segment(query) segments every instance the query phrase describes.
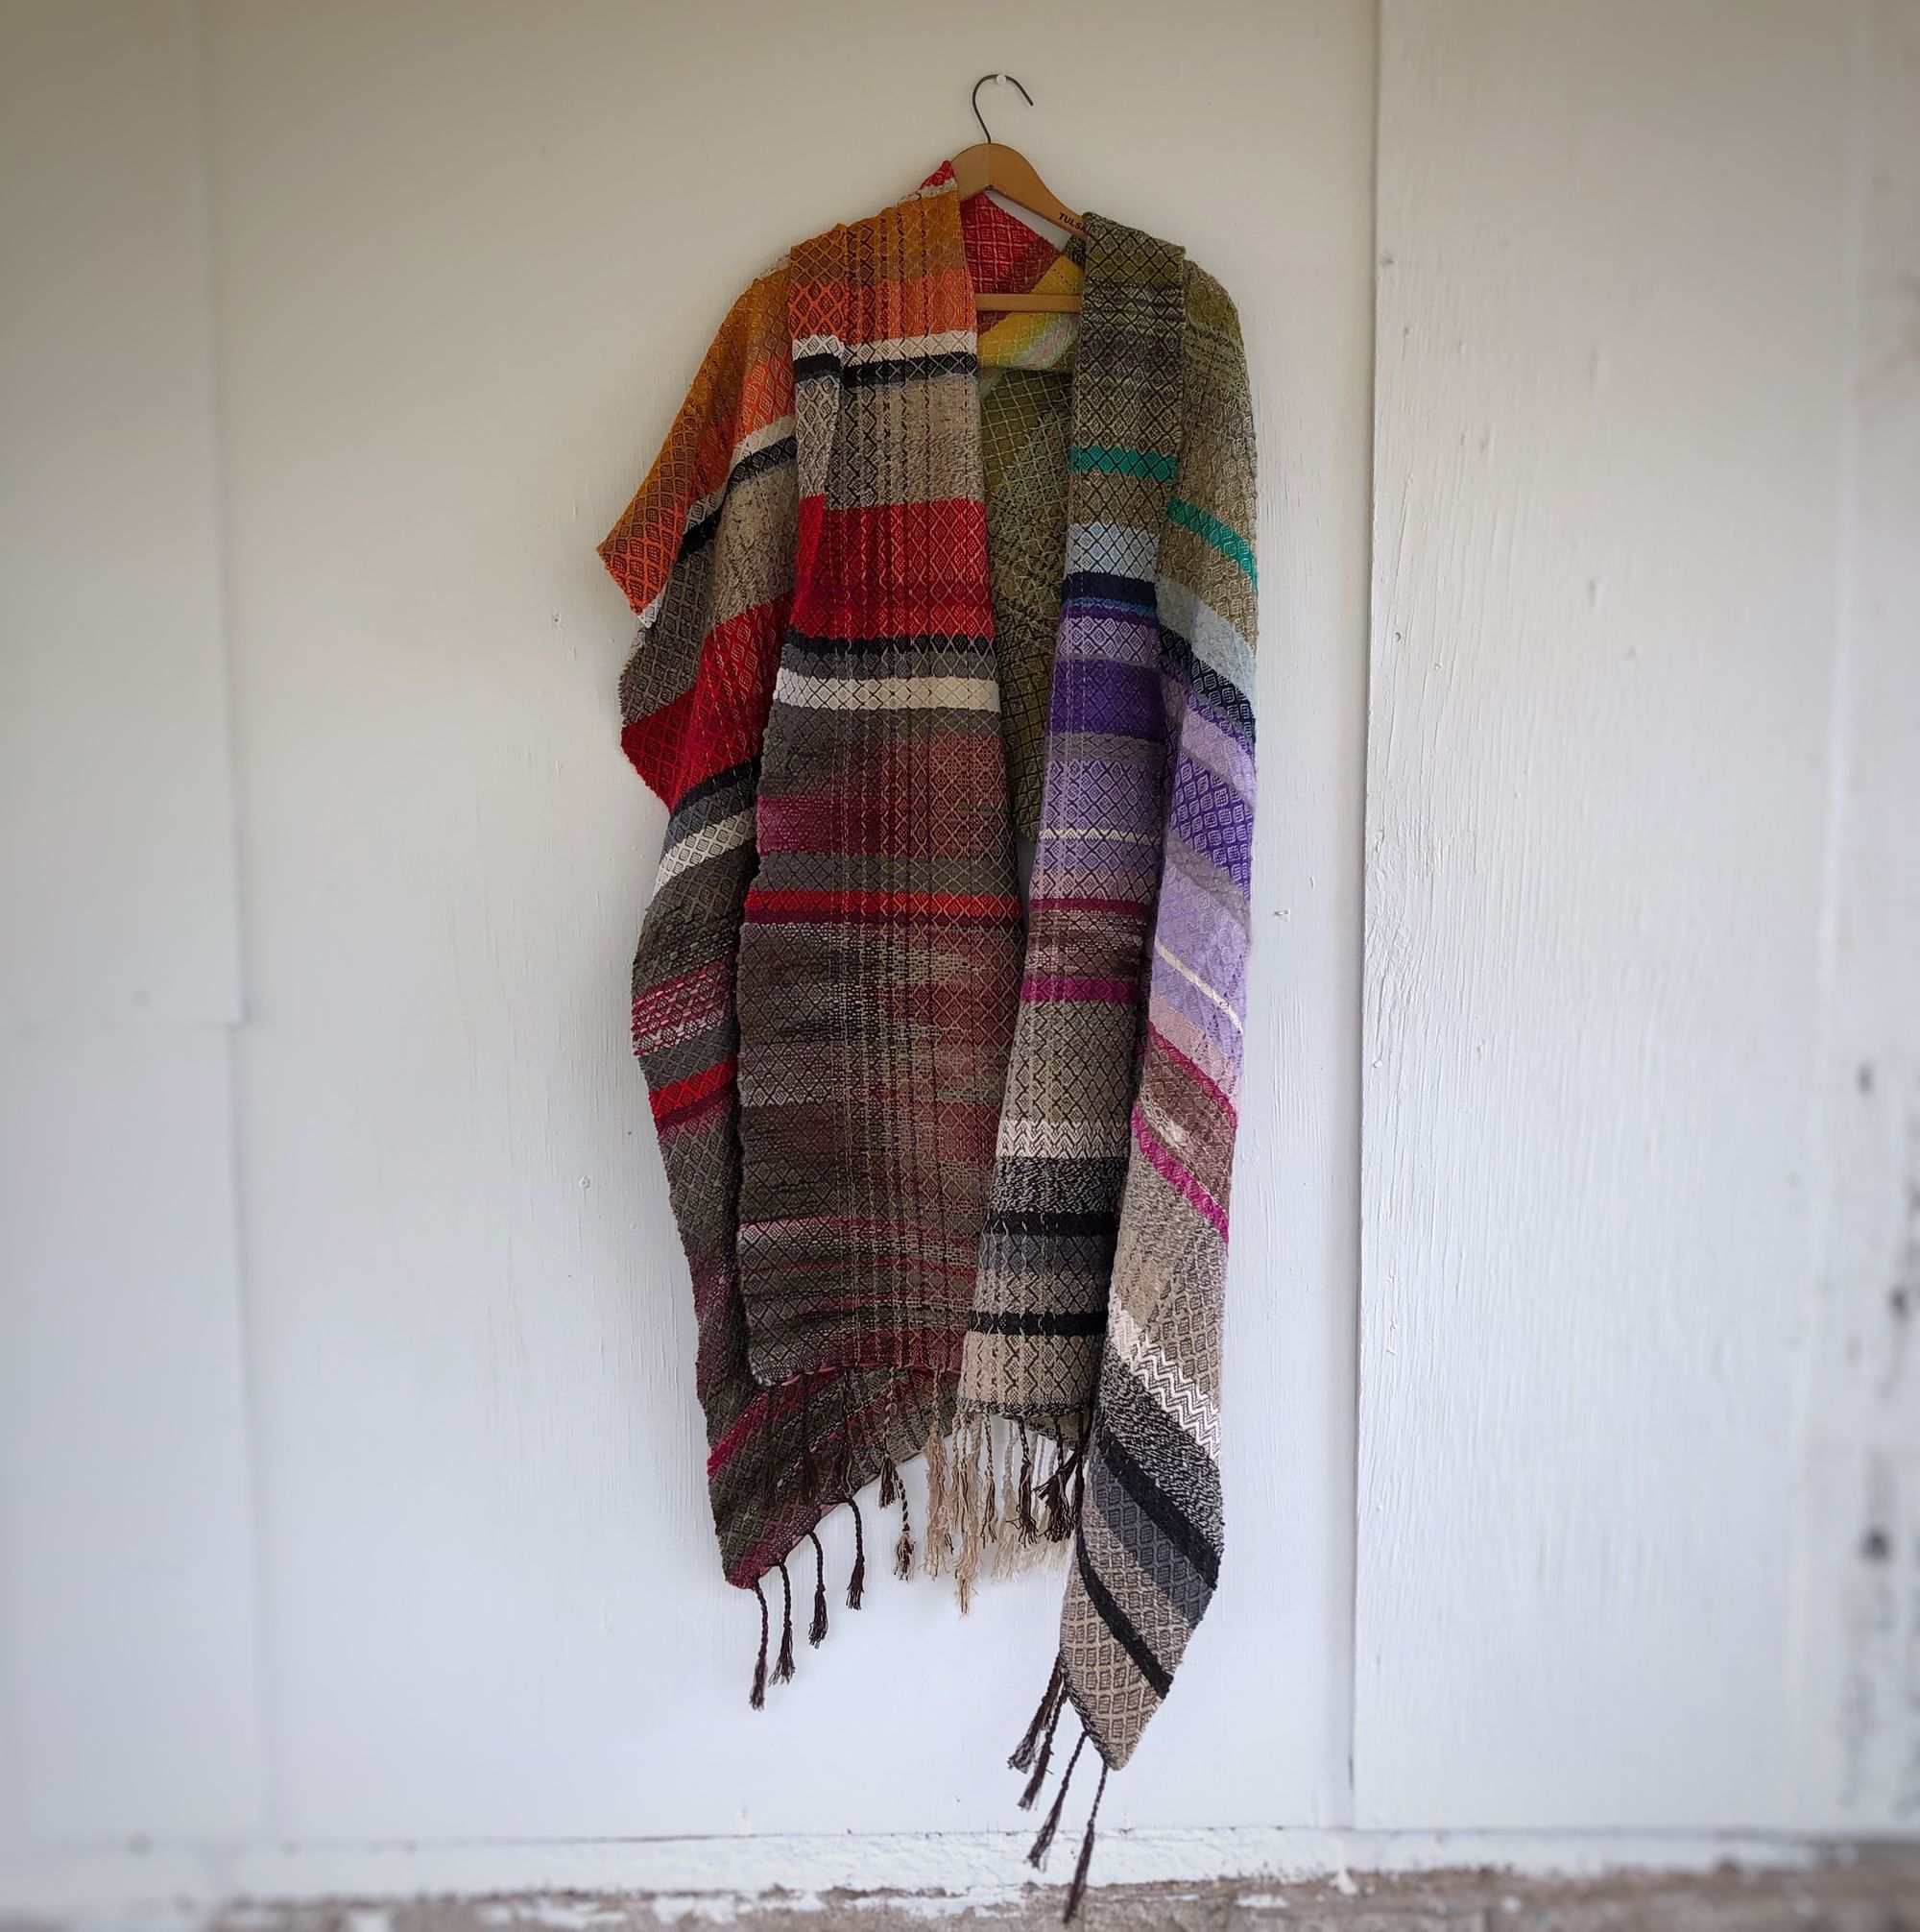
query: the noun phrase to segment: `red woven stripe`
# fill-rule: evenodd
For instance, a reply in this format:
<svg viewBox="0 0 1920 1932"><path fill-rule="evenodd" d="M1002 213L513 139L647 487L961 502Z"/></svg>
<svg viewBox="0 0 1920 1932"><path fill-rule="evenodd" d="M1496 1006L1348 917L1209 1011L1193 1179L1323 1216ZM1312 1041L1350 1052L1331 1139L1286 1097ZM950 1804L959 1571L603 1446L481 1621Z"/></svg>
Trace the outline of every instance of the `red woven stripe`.
<svg viewBox="0 0 1920 1932"><path fill-rule="evenodd" d="M1138 1003L1140 996L1139 986L1131 980L1062 976L1025 978L1022 982L1021 997L1028 1001L1053 1001L1125 1004Z"/></svg>
<svg viewBox="0 0 1920 1932"><path fill-rule="evenodd" d="M1021 918L1021 903L1014 896L904 891L755 890L749 893L744 917L752 923L886 923L897 919L922 917L960 924L997 924Z"/></svg>
<svg viewBox="0 0 1920 1932"><path fill-rule="evenodd" d="M1236 1103L1202 1068L1171 1043L1162 1031L1149 1023L1148 1033L1154 1049L1173 1061L1185 1076L1200 1086L1232 1122L1237 1124L1237 1111Z"/></svg>
<svg viewBox="0 0 1920 1932"><path fill-rule="evenodd" d="M675 700L622 727L622 746L647 782L671 809L692 785L758 755L786 627L789 599L783 595L713 626L708 632L692 686Z"/></svg>
<svg viewBox="0 0 1920 1932"><path fill-rule="evenodd" d="M676 803L681 791L678 775L680 748L695 707L695 692L691 688L666 705L644 716L623 724L620 736L622 749L650 788L671 808Z"/></svg>
<svg viewBox="0 0 1920 1932"><path fill-rule="evenodd" d="M1035 907L1076 911L1143 915L1150 909L1151 902L1135 899L1081 897L1059 897L1036 894L1032 903Z"/></svg>
<svg viewBox="0 0 1920 1932"><path fill-rule="evenodd" d="M907 635L990 638L994 633L987 568L985 507L979 499L829 507L822 496L808 496L799 504L800 598L794 609L795 626L811 635L849 639Z"/></svg>
<svg viewBox="0 0 1920 1932"><path fill-rule="evenodd" d="M1216 1231L1224 1241L1229 1233L1227 1213L1200 1185L1186 1168L1161 1141L1145 1119L1141 1110L1136 1107L1132 1121L1133 1134L1137 1145L1156 1170Z"/></svg>
<svg viewBox="0 0 1920 1932"><path fill-rule="evenodd" d="M663 1126L693 1109L732 1082L737 1069L737 1057L731 1055L716 1065L660 1088L650 1095L650 1104L657 1124Z"/></svg>

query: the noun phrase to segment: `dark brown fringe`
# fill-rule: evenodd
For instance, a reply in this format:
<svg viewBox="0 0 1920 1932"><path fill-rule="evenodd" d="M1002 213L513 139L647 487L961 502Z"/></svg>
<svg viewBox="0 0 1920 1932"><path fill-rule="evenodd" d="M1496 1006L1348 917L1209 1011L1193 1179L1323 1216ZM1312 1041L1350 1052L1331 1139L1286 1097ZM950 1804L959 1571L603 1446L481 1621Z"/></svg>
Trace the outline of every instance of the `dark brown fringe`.
<svg viewBox="0 0 1920 1932"><path fill-rule="evenodd" d="M1086 1894L1095 1835L1095 1827L1110 1767L1103 1756L1101 1773L1094 1801L1089 1815L1075 1870L1068 1892L1063 1917L1063 1923L1072 1922Z"/></svg>
<svg viewBox="0 0 1920 1932"><path fill-rule="evenodd" d="M1084 1728L1068 1760L1054 1801L1044 1819L1028 1855L1029 1863L1037 1869L1043 1869L1060 1820L1065 1801L1078 1760L1087 1739L1087 1733Z"/></svg>
<svg viewBox="0 0 1920 1932"><path fill-rule="evenodd" d="M759 1604L760 1621L759 1647L750 1693L750 1706L756 1711L764 1708L767 1678L767 1667L770 1628L769 1610L760 1580L756 1579L753 1586Z"/></svg>
<svg viewBox="0 0 1920 1932"><path fill-rule="evenodd" d="M852 1511L855 1528L855 1557L848 1586L846 1601L849 1609L857 1610L861 1607L866 1573L866 1564L862 1518L857 1500L850 1493L846 1499Z"/></svg>
<svg viewBox="0 0 1920 1932"><path fill-rule="evenodd" d="M828 1633L828 1609L825 1586L824 1551L816 1532L809 1530L807 1534L816 1552L816 1583L808 1639L810 1647L818 1647Z"/></svg>
<svg viewBox="0 0 1920 1932"><path fill-rule="evenodd" d="M1031 1767L1039 1739L1057 1710L1059 1702L1064 1693L1064 1657L1057 1653L1046 1687L1022 1738L1008 1761L1009 1769L1025 1772Z"/></svg>
<svg viewBox="0 0 1920 1932"><path fill-rule="evenodd" d="M889 1508L900 1497L900 1487L898 1472L890 1460L883 1467L880 1478L878 1496L879 1508Z"/></svg>
<svg viewBox="0 0 1920 1932"><path fill-rule="evenodd" d="M779 1564L783 1585L783 1616L780 1648L771 1678L773 1683L782 1683L792 1679L795 1669L793 1646L792 1597L790 1579L785 1562L782 1558Z"/></svg>
<svg viewBox="0 0 1920 1932"><path fill-rule="evenodd" d="M1049 1542L1063 1542L1070 1537L1077 1507L1083 1450L1078 1443L1069 1449L1063 1442L1052 1471L1042 1487L1042 1497L1046 1512L1044 1534Z"/></svg>
<svg viewBox="0 0 1920 1932"><path fill-rule="evenodd" d="M895 1554L895 1575L903 1582L911 1577L915 1550L912 1538L907 1496L903 1486L900 1486L898 1493L901 1518L901 1529Z"/></svg>
<svg viewBox="0 0 1920 1932"><path fill-rule="evenodd" d="M1062 1692L1055 1702L1053 1711L1042 1738L1039 1753L1030 1778L1018 1802L1020 1809L1031 1809L1044 1785L1059 1720L1066 1704L1065 1684L1063 1678Z"/></svg>
<svg viewBox="0 0 1920 1932"><path fill-rule="evenodd" d="M1020 1448L1020 1468L1018 1495L1018 1524L1020 1543L1030 1545L1039 1539L1040 1530L1034 1515L1034 1445L1025 1423L1021 1421L1018 1424Z"/></svg>

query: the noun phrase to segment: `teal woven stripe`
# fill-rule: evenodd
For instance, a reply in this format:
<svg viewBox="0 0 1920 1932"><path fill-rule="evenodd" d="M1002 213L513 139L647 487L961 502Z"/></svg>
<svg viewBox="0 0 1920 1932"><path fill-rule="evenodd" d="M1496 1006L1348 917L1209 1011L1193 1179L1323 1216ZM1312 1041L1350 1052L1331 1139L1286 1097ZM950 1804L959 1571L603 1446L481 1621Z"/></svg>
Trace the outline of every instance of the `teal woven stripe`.
<svg viewBox="0 0 1920 1932"><path fill-rule="evenodd" d="M1254 553L1250 544L1240 534L1198 507L1182 499L1171 498L1168 505L1168 516L1171 520L1192 531L1243 570L1251 583L1257 586L1258 578Z"/></svg>
<svg viewBox="0 0 1920 1932"><path fill-rule="evenodd" d="M1170 455L1095 445L1074 446L1070 453L1070 468L1076 471L1102 471L1153 478L1160 481L1171 481L1175 474L1176 459Z"/></svg>

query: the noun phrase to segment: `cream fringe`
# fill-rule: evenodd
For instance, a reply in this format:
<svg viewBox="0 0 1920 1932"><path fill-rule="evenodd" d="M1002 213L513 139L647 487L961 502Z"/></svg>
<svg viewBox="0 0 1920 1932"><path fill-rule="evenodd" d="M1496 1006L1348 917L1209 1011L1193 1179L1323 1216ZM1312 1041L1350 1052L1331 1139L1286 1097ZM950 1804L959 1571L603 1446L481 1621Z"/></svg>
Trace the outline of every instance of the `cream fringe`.
<svg viewBox="0 0 1920 1932"><path fill-rule="evenodd" d="M1049 1564L1070 1547L1075 1481L1086 1427L1082 1413L1049 1416L1038 1424L981 1410L964 1410L949 1440L932 1435L927 1441L928 1522L922 1551L924 1573L936 1577L950 1563L960 1608L967 1612L983 1573L997 1579Z"/></svg>

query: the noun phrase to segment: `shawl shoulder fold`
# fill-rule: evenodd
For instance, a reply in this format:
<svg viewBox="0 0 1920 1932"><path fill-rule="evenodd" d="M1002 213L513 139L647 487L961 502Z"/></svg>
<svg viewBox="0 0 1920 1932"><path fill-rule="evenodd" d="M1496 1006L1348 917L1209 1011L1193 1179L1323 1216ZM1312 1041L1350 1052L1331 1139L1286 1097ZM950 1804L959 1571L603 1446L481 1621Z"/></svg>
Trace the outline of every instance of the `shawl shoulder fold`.
<svg viewBox="0 0 1920 1932"><path fill-rule="evenodd" d="M757 753L793 588L796 502L793 365L788 322L788 269L784 263L751 285L729 312L647 476L598 551L639 618L638 634L620 682L623 747L649 785L673 809L688 789Z"/></svg>
<svg viewBox="0 0 1920 1932"><path fill-rule="evenodd" d="M1237 315L1220 284L1189 264L1186 278L1180 456L1155 571L1167 722L1167 800L1140 1068L1081 1517L1061 1625L1067 1691L1108 1765L1124 1765L1162 1701L1215 1585L1223 1547L1219 1413L1228 1209L1240 1087L1254 802L1255 454L1253 415Z"/></svg>
<svg viewBox="0 0 1920 1932"><path fill-rule="evenodd" d="M645 1075L677 1228L687 1259L697 1328L695 1384L706 1425L709 1497L726 1578L752 1589L835 1507L912 1457L946 1426L949 1401L937 1380L862 1366L807 1383L763 1383L754 1368L738 1253L742 1185L739 961L746 904L761 865L757 825L764 743L795 593L799 486L795 428L792 257L754 283L730 309L644 481L598 549L639 621L620 681L622 748L670 811L661 855L632 967L633 1043ZM825 1597L816 1597L815 1630L826 1629ZM765 1624L756 1701L765 1683Z"/></svg>
<svg viewBox="0 0 1920 1932"><path fill-rule="evenodd" d="M928 1452L927 1568L948 1558L950 1524L1022 1542L1072 1538L1057 1669L1042 1716L1070 1701L1106 1767L1124 1765L1166 1693L1216 1583L1223 1546L1220 1470L1221 1340L1234 1151L1241 1081L1254 806L1255 416L1239 323L1231 300L1171 245L1091 215L1085 251L1004 270L1016 278L1085 277L1070 398L1049 438L1032 442L1047 488L1064 466L1064 499L1047 530L1059 615L1045 689L1033 697L1041 818L1024 920L1014 869L996 655L988 479L1029 458L1014 382L994 423L994 464L984 462L974 290L1003 278L944 179L874 219L813 239L755 282L729 311L639 490L598 549L638 620L620 681L621 745L668 811L666 835L633 969L633 1024L694 1298L708 1481L725 1576L744 1589L781 1570L781 1664L791 1675L792 1583L784 1563L827 1512L876 1477L901 1512L898 1568L915 1556L896 1468ZM770 1624L764 1593L754 1702L761 1701ZM816 1552L814 1633L825 1633L824 1558Z"/></svg>

